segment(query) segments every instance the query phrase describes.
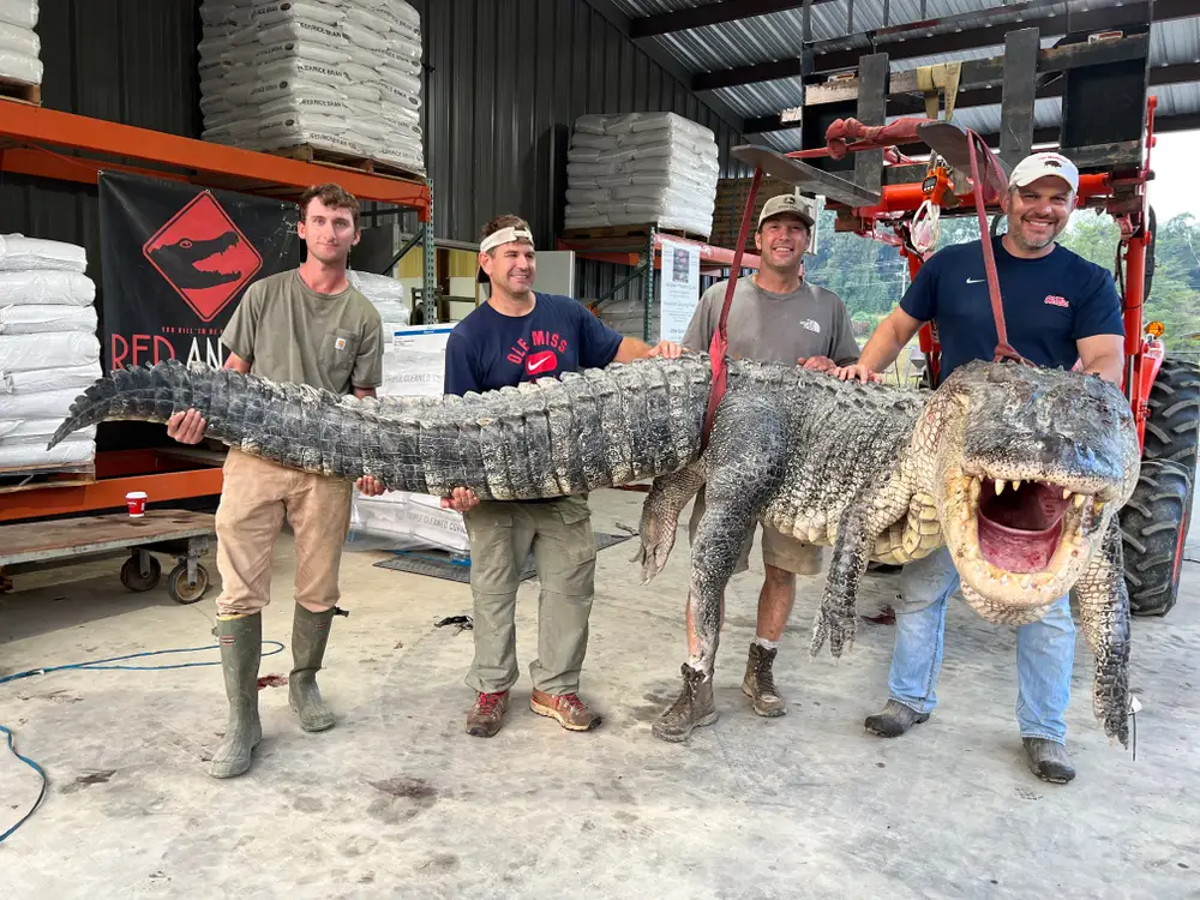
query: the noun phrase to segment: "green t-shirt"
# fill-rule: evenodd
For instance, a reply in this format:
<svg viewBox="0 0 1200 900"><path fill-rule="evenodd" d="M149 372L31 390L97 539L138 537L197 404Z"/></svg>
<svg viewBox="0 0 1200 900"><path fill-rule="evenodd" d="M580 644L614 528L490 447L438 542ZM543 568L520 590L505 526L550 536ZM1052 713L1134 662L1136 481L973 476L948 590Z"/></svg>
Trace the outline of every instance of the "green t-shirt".
<svg viewBox="0 0 1200 900"><path fill-rule="evenodd" d="M297 269L263 278L248 288L224 331L221 343L251 365L251 372L277 382L303 383L339 394L349 394L353 388L377 388L382 382L383 331L380 315L368 299L352 286L337 294L321 294L307 287Z"/></svg>

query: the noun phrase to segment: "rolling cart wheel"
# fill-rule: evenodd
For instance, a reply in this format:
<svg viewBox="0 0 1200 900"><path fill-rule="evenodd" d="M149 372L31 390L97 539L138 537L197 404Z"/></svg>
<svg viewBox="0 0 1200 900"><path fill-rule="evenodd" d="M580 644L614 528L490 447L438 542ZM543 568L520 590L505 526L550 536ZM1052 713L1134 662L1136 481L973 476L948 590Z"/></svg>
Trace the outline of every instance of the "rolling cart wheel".
<svg viewBox="0 0 1200 900"><path fill-rule="evenodd" d="M120 580L125 587L133 591L142 592L150 590L157 586L161 577L161 564L155 556L150 555L150 570L147 576L142 575L136 554L127 559L123 565L120 574Z"/></svg>
<svg viewBox="0 0 1200 900"><path fill-rule="evenodd" d="M202 599L210 584L208 572L203 565L196 565L196 583L189 586L187 578L187 564L184 562L179 564L169 573L167 586L169 595L175 602L183 604L192 604Z"/></svg>

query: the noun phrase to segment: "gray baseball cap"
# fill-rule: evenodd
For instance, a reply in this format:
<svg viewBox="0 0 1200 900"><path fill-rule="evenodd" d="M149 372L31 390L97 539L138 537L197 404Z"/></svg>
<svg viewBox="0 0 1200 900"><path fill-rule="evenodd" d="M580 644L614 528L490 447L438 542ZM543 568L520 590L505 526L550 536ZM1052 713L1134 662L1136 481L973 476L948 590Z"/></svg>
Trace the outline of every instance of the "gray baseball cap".
<svg viewBox="0 0 1200 900"><path fill-rule="evenodd" d="M794 194L782 194L771 198L765 203L758 221L759 230L767 219L782 215L792 215L802 220L808 229L812 229L814 221L810 205L804 198Z"/></svg>

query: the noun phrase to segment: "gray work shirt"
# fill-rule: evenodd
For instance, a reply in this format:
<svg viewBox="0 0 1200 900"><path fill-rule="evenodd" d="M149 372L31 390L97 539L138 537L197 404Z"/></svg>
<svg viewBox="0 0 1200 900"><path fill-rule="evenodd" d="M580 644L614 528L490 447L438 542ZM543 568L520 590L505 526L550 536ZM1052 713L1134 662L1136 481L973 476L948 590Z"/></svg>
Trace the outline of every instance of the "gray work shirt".
<svg viewBox="0 0 1200 900"><path fill-rule="evenodd" d="M851 320L843 302L835 293L802 281L797 291L785 294L778 294L762 290L749 275L737 279L727 325L728 352L733 357L793 364L800 358L827 356L841 367L858 361L859 348L853 336ZM718 324L728 282L715 284L703 294L682 341L686 348L696 351L707 352Z"/></svg>

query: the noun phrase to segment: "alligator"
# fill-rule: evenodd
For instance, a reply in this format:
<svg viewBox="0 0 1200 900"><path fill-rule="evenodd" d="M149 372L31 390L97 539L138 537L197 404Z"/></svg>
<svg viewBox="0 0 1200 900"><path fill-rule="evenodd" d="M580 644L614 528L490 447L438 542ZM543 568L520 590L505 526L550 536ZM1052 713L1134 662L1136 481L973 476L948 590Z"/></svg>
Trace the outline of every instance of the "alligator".
<svg viewBox="0 0 1200 900"><path fill-rule="evenodd" d="M106 420L166 421L173 413L195 407L206 419L208 437L285 466L352 480L371 474L388 489L446 496L456 487L468 487L482 500L522 500L576 494L653 479L643 507L638 554L645 583L661 571L673 547L679 514L703 484L707 508L692 546L689 598L702 650L690 664L711 679L718 645L720 600L743 540L757 520L813 543L833 546L826 585L813 626L811 652L840 656L855 638L857 589L871 560L900 565L948 544L968 604L987 621L1012 626L1034 621L1072 588L1080 604L1081 626L1095 660L1092 709L1109 736L1128 746L1129 614L1117 513L1132 492L1141 462L1131 409L1119 389L1093 375L1004 363L973 362L958 368L936 391L847 381L794 366L729 359L726 389L706 444L702 433L712 374L707 354L686 354L678 359L638 360L463 397L359 398L176 361L114 371L85 390L51 440L50 447L75 430Z"/></svg>
<svg viewBox="0 0 1200 900"><path fill-rule="evenodd" d="M148 255L173 285L182 290L200 290L238 281L242 276L241 271L225 272L217 270L199 268L197 264L223 253L238 244L241 239L237 232L231 230L210 239L204 240L184 238L169 244L165 244L148 251Z"/></svg>

